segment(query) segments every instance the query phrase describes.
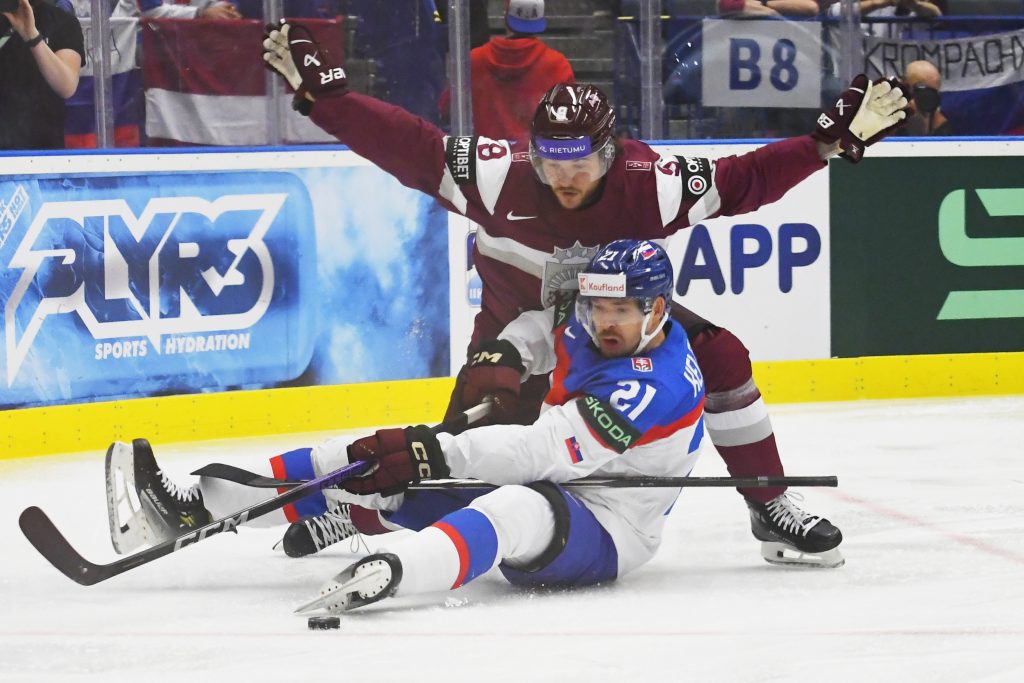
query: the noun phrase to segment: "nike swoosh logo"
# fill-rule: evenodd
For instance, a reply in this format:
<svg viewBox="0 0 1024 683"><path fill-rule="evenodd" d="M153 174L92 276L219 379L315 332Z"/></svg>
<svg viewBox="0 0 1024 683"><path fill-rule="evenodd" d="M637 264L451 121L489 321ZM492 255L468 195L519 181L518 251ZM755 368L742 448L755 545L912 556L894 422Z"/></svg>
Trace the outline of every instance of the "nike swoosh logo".
<svg viewBox="0 0 1024 683"><path fill-rule="evenodd" d="M507 215L507 220L512 221L523 220L527 220L537 218L537 216L516 216L511 210Z"/></svg>

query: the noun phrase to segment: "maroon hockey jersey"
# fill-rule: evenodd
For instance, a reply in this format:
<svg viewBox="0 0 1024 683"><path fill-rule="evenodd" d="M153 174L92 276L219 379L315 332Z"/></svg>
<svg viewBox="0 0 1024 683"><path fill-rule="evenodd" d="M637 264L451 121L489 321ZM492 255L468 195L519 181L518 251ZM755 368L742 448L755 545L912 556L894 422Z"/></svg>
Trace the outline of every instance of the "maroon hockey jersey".
<svg viewBox="0 0 1024 683"><path fill-rule="evenodd" d="M495 336L522 311L540 309L551 303L559 288L575 288L577 270L593 256L600 245L619 238L662 239L707 218L745 213L777 200L814 171L824 167L810 135L770 143L750 153L718 159L661 155L642 142L625 139L605 178L600 199L583 209L562 209L551 189L539 181L526 152L509 142L478 137L445 136L441 130L398 107L355 93L323 95L310 116L316 124L406 185L435 197L447 208L478 223L474 260L483 284L481 311L475 319L473 341Z"/></svg>

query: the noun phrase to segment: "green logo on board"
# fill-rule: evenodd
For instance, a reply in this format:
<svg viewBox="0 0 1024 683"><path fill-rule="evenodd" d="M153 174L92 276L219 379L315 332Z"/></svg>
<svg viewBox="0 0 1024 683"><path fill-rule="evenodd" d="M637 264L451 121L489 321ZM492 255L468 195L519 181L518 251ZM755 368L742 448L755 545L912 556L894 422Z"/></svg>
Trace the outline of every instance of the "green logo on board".
<svg viewBox="0 0 1024 683"><path fill-rule="evenodd" d="M958 189L945 196L940 205L938 217L939 244L943 255L952 264L963 267L1024 267L1024 237L973 237L969 235L966 217L966 190ZM1000 318L1024 318L1024 289L992 289L988 290L950 291L937 316L938 320L989 319ZM975 192L990 217L1024 217L1024 188L999 188L995 189L976 189Z"/></svg>

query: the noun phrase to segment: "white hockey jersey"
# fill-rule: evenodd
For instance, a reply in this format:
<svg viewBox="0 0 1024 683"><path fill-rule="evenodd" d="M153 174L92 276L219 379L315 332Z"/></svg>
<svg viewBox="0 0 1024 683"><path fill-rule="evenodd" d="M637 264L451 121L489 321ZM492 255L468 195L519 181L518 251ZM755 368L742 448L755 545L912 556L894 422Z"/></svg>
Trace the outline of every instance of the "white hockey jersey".
<svg viewBox="0 0 1024 683"><path fill-rule="evenodd" d="M665 342L644 355L609 359L600 355L567 303L555 308L523 313L498 337L512 342L520 352L527 375L552 373L552 386L540 418L532 425L490 426L469 430L457 436L438 435L454 477L474 477L495 484L524 484L540 480L564 482L589 475L615 477L642 476L686 476L695 465L703 432L704 385L702 376L683 329L669 322ZM665 518L680 493L680 488L590 488L573 491L573 495L587 506L612 537L618 553L619 576L649 560L659 547Z"/></svg>

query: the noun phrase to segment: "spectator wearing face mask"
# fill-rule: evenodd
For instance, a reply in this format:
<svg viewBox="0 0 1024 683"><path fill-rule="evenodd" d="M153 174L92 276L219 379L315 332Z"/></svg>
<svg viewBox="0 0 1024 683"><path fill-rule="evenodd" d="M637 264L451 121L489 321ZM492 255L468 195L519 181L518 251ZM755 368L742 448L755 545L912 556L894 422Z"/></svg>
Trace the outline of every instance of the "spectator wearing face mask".
<svg viewBox="0 0 1024 683"><path fill-rule="evenodd" d="M948 136L956 134L950 122L941 110L940 103L941 77L937 68L928 61L921 60L908 63L903 80L910 88L914 96L910 103L910 114L905 125L898 134L902 136L925 136L929 135Z"/></svg>

